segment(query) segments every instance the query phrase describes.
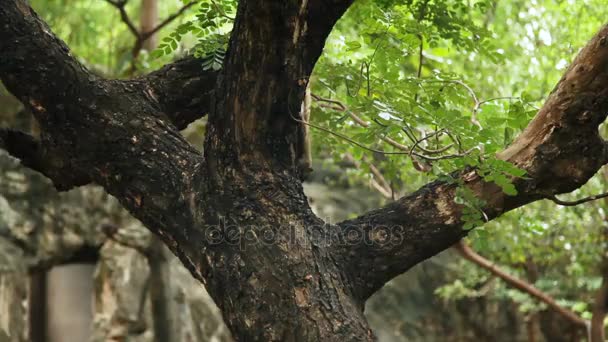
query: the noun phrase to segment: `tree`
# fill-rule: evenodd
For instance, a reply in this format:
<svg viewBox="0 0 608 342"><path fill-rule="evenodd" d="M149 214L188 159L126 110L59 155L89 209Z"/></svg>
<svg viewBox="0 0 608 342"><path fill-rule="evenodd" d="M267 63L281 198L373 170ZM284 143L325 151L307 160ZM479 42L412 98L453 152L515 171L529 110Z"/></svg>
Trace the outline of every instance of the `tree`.
<svg viewBox="0 0 608 342"><path fill-rule="evenodd" d="M69 50L23 0L0 0L0 78L7 88L31 110L41 127L40 139L9 129L1 130L0 146L31 168L50 178L59 191L91 183L99 184L164 241L214 298L234 336L242 340L374 340L363 315L363 303L389 280L462 239L471 229L463 229L463 205L454 201L458 185L446 180L435 181L387 206L339 224L327 224L312 214L302 190L299 162L303 152L302 121L298 117L309 78L330 31L352 2L347 0L240 1L222 71L204 70L199 59L186 58L145 76L130 80L106 80L90 72L69 54ZM505 194L502 186L486 181L472 167L453 173L453 177L484 202L483 210L487 220L534 201L578 189L606 163L606 146L597 129L608 111L605 82L608 75L608 26L604 26L579 54L531 123L499 157L526 171L526 175L511 180L518 193ZM208 112L208 122L203 155L183 140L178 131Z"/></svg>

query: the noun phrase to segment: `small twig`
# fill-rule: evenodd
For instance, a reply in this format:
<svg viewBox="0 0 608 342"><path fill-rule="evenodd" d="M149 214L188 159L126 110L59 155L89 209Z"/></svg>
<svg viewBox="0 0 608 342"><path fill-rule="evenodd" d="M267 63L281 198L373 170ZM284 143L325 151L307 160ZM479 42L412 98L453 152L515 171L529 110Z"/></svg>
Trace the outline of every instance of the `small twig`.
<svg viewBox="0 0 608 342"><path fill-rule="evenodd" d="M372 163L367 160L367 158L363 157L363 161L367 164L370 170L374 177L371 179L371 183L372 187L385 197L389 199L394 199L393 190L391 186L388 183L386 179L379 169ZM344 157L350 162L357 168L361 169L361 163L355 159L352 155L347 153Z"/></svg>
<svg viewBox="0 0 608 342"><path fill-rule="evenodd" d="M173 14L169 16L150 31L141 33L139 36L142 41L146 40L150 37L169 24L181 15L188 9L193 6L196 2L197 1L193 1L181 7L178 11Z"/></svg>
<svg viewBox="0 0 608 342"><path fill-rule="evenodd" d="M325 107L332 109L342 112L346 112L351 118L356 123L362 127L369 128L370 124L351 111L340 101L326 98L314 94L310 95L317 101L325 102L333 104L338 107ZM409 151L409 148L388 137L381 137L382 140L386 142L390 145L394 147L403 151ZM324 107L323 104L319 106Z"/></svg>
<svg viewBox="0 0 608 342"><path fill-rule="evenodd" d="M119 1L115 0L104 0L107 2L118 9L120 13L122 21L127 25L132 34L138 38L140 37L140 33L139 31L133 23L126 11L125 6L127 2L127 0L123 0Z"/></svg>
<svg viewBox="0 0 608 342"><path fill-rule="evenodd" d="M420 39L419 52L419 60L417 73L417 77L420 78L422 74L422 70L424 62L424 53L423 55L424 49L424 38L422 35L418 35L419 41Z"/></svg>
<svg viewBox="0 0 608 342"><path fill-rule="evenodd" d="M341 102L340 101L322 97L318 95L314 94L311 94L311 97L317 101L321 102L325 102L336 105L338 109L339 107L340 109L340 111L346 111L347 109L345 105Z"/></svg>
<svg viewBox="0 0 608 342"><path fill-rule="evenodd" d="M480 128L482 128L480 123L477 118L477 116L481 102L473 89L468 85L464 82L460 80L427 80L424 82L431 83L443 83L460 85L462 87L468 92L472 99L474 103L473 109L471 115L471 122Z"/></svg>
<svg viewBox="0 0 608 342"><path fill-rule="evenodd" d="M437 154L442 153L454 146L454 144L450 144L441 148L433 150L425 148L419 145L423 142L435 136L439 136L444 132L443 128L442 130L436 131L415 142L410 149L410 152L412 152L417 148L428 154Z"/></svg>
<svg viewBox="0 0 608 342"><path fill-rule="evenodd" d="M357 86L357 90L354 93L354 95L351 94L350 88L346 79L345 78L345 83L347 94L347 95L351 97L355 97L357 96L362 84L363 80L364 62L361 63L361 64L359 76L359 82Z"/></svg>
<svg viewBox="0 0 608 342"><path fill-rule="evenodd" d="M401 129L406 135L410 140L411 142L415 144L418 140L415 135L412 129L406 124L405 124Z"/></svg>
<svg viewBox="0 0 608 342"><path fill-rule="evenodd" d="M119 10L122 21L128 26L129 30L135 37L135 42L132 49L132 59L130 72L134 72L136 69L136 61L145 42L160 30L172 22L197 2L193 1L183 6L176 12L168 17L149 31L145 32L140 31L133 23L126 11L125 6L128 0L104 0L115 7Z"/></svg>
<svg viewBox="0 0 608 342"><path fill-rule="evenodd" d="M377 182L381 185L383 189L389 193L391 192L391 187L382 173L374 164L369 161L364 156L363 160L368 166L370 170L374 176L377 180Z"/></svg>
<svg viewBox="0 0 608 342"><path fill-rule="evenodd" d="M501 100L517 100L521 99L519 97L505 96L503 97L496 97L483 100L478 102L477 107L478 109L483 105L490 102Z"/></svg>
<svg viewBox="0 0 608 342"><path fill-rule="evenodd" d="M394 198L392 190L388 190L386 189L374 179L371 179L371 186L383 196L388 199L394 200Z"/></svg>
<svg viewBox="0 0 608 342"><path fill-rule="evenodd" d="M457 154L448 155L435 157L411 151L411 148L396 141L389 137L378 137L383 141L404 152L385 152L373 149L363 145L342 134L335 132L323 127L307 123L304 123L312 127L326 132L350 142L355 145L370 151L385 154L407 154L411 156L413 155L429 161L435 161L447 159L452 159L462 157L467 155L475 149L473 148L467 151L461 151ZM313 100L330 103L336 106L338 108L330 107L333 109L338 109L342 112L346 112L357 124L365 128L369 128L371 125L349 109L345 104L337 100L329 99L313 94L312 93ZM432 154L443 153L453 146L453 143L441 149L435 150L426 150ZM414 144L419 143L418 139L410 135L404 126L402 129L413 142ZM419 149L424 150L425 149L418 146ZM295 117L294 120L299 121Z"/></svg>
<svg viewBox="0 0 608 342"><path fill-rule="evenodd" d="M430 161L436 161L449 159L453 159L463 157L471 153L475 148L470 149L462 153L441 156L435 157L421 154L416 152L412 153L408 151L385 151L372 148L354 140L347 136L337 132L335 132L327 128L310 123L300 120L292 116L292 119L297 122L301 123L320 130L340 138L350 143L363 149L368 151L385 155L413 155L420 158Z"/></svg>
<svg viewBox="0 0 608 342"><path fill-rule="evenodd" d="M215 1L216 0L211 0L212 5L214 6L216 10L220 13L221 16L229 20L234 21L235 19L235 18L228 16L222 8L221 10L221 6L218 5Z"/></svg>
<svg viewBox="0 0 608 342"><path fill-rule="evenodd" d="M452 142L458 146L458 151L462 153L463 151L461 140L457 137L454 136L450 131L446 129L445 132Z"/></svg>
<svg viewBox="0 0 608 342"><path fill-rule="evenodd" d="M307 125L314 128L325 132L340 138L348 142L365 150L376 153L387 155L408 155L408 152L398 151L385 151L372 148L365 145L359 142L358 142L347 136L337 132L335 132L327 128L310 123L301 120L294 117L292 117L294 121Z"/></svg>
<svg viewBox="0 0 608 342"><path fill-rule="evenodd" d="M548 199L559 205L566 206L574 206L599 199L608 197L608 193L602 193L602 194L586 197L578 200L572 201L564 201L559 199L554 195L545 197Z"/></svg>

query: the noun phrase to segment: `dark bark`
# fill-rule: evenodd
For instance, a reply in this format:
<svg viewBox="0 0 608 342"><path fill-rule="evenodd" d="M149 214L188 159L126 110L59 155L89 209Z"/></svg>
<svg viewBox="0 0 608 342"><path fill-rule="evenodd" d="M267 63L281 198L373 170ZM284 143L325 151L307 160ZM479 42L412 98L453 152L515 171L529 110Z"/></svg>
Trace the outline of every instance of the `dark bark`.
<svg viewBox="0 0 608 342"><path fill-rule="evenodd" d="M323 222L312 214L301 186L297 162L303 150L299 124L293 119L298 117L310 73L323 48L324 41L335 21L339 18L348 3L313 1L241 1L222 75L218 83L215 109L210 113L205 148L208 194L216 194L205 209L208 223L219 227L218 231L223 237L238 236L242 238L237 244L209 248L206 253L214 265L204 278L216 280L207 284L207 288L215 299L233 333L243 339L278 340L365 340L372 338L362 313L363 305L353 300L350 289L338 267L338 262L315 234L323 228ZM271 237L272 241L265 243L257 238Z"/></svg>
<svg viewBox="0 0 608 342"><path fill-rule="evenodd" d="M185 57L143 77L130 81L121 81L145 95L150 102L158 106L158 111L164 114L180 130L185 128L194 121L207 115L210 110L218 73L212 70L203 70L203 61L192 57Z"/></svg>
<svg viewBox="0 0 608 342"><path fill-rule="evenodd" d="M23 0L0 0L0 79L33 113L41 127L41 139L30 152L22 152L4 133L0 142L22 161L43 160L40 170L62 190L90 182L102 185L171 249L214 298L235 338L243 340L353 341L374 339L362 313L365 300L390 279L456 242L465 235L460 218L461 207L453 202L455 186L438 181L388 206L336 226L326 225L311 212L302 189L298 161L306 149L298 118L309 77L332 27L349 6L350 0L241 0L224 67L219 74L203 71L199 60L181 60L147 76L132 81L104 80L85 69ZM488 203L485 212L491 218L532 201L579 187L605 163L605 147L596 130L608 110L608 49L605 42L608 28L604 28L580 55L528 129L500 156L529 171L527 179L516 181L520 195L508 197L495 185L482 182L472 169L459 173L467 185ZM179 135L179 129L209 113L204 156L198 152Z"/></svg>

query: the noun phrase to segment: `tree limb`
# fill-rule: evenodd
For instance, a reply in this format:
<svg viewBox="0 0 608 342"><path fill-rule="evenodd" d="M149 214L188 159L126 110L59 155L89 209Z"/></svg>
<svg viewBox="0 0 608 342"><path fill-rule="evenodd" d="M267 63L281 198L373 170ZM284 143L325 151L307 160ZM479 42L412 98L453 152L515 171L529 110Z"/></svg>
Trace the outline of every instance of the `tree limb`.
<svg viewBox="0 0 608 342"><path fill-rule="evenodd" d="M161 110L163 106L173 107L175 96L166 105L162 98L153 102L154 96L142 91L141 84L152 84L163 96L167 86L178 84L179 71L194 66L195 62L180 64L173 70L170 66L163 71L135 81L108 81L93 75L70 54L66 45L53 35L48 27L23 0L0 0L0 78L8 90L30 109L40 125L43 151L52 153L44 158L56 170L63 171L44 173L56 183L62 183L64 175L77 175L100 185L163 240L199 280L203 279L200 268L195 267L192 241L203 244L205 240L200 209L204 202L197 190L204 179L202 156L179 133ZM175 80L161 80L161 74L177 75Z"/></svg>
<svg viewBox="0 0 608 342"><path fill-rule="evenodd" d="M139 31L136 27L126 11L125 6L127 2L126 0L104 0L107 2L118 9L120 13L121 19L127 26L128 27L130 32L139 39L141 35Z"/></svg>
<svg viewBox="0 0 608 342"><path fill-rule="evenodd" d="M497 266L493 263L477 253L472 249L462 240L454 245L454 249L458 251L463 258L488 271L499 278L510 286L519 290L544 303L554 311L562 316L574 324L586 330L588 326L588 322L570 310L558 304L554 298L547 294L541 291L531 284L509 274Z"/></svg>
<svg viewBox="0 0 608 342"><path fill-rule="evenodd" d="M138 37L143 41L147 40L149 38L156 33L172 22L177 18L183 14L183 13L198 2L193 1L188 3L183 6L176 12L172 14L165 19L152 29L146 32L142 32Z"/></svg>
<svg viewBox="0 0 608 342"><path fill-rule="evenodd" d="M204 60L190 56L167 65L156 71L132 81L116 81L134 85L153 102L157 103L163 113L167 115L176 127L180 130L184 129L192 122L208 114L214 100L215 88L219 72L214 70L203 70Z"/></svg>
<svg viewBox="0 0 608 342"><path fill-rule="evenodd" d="M566 201L558 199L556 196L549 196L548 199L559 205L566 206L574 206L582 204L588 202L608 197L608 193L604 193L600 194L586 197L578 200L572 201Z"/></svg>
<svg viewBox="0 0 608 342"><path fill-rule="evenodd" d="M85 174L74 172L67 172L64 163L58 155L54 155L42 147L41 143L32 136L23 132L4 128L0 128L0 148L5 150L12 156L18 159L22 165L40 173L52 180L55 187L60 191L83 185L90 183L90 179Z"/></svg>
<svg viewBox="0 0 608 342"><path fill-rule="evenodd" d="M20 160L23 165L41 173L44 173L44 159L42 155L40 143L32 136L26 133L19 131L2 128L0 128L0 148L5 150L12 156Z"/></svg>
<svg viewBox="0 0 608 342"><path fill-rule="evenodd" d="M525 178L513 180L518 192L516 196L507 196L497 184L485 182L474 170L463 170L453 175L486 204L482 209L486 219L493 219L510 210L540 199L572 191L587 182L607 161L606 144L598 133L598 126L605 120L608 107L608 26L604 26L579 54L531 123L506 150L498 154L498 158L512 163L528 172ZM345 266L345 272L352 275L361 298L367 298L389 280L418 263L453 245L469 232L462 229L464 223L461 218L462 206L454 202L458 185L437 181L424 186L416 192L380 209L372 211L357 218L340 223L333 234L343 235L349 232L366 238L365 243L350 244L336 247L335 253L351 260Z"/></svg>

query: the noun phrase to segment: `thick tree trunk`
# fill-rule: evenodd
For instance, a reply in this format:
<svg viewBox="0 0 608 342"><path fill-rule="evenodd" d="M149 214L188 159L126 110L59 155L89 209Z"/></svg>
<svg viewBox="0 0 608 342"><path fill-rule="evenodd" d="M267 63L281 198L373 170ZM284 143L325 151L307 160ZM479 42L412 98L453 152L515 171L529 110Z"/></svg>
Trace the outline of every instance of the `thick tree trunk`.
<svg viewBox="0 0 608 342"><path fill-rule="evenodd" d="M210 263L203 278L214 280L206 283L208 289L222 310L226 321L235 335L244 340L323 340L350 341L371 339L371 334L363 315L363 303L354 301L349 285L338 266L343 262L331 256L322 235L324 223L315 216L308 206L300 181L298 162L305 148L298 120L309 76L332 25L314 20L331 18L333 9L318 1L257 2L241 1L225 66L217 88L217 103L209 118L205 148L206 192L210 199L205 209L207 224L217 227L220 244L207 249L206 253Z"/></svg>
<svg viewBox="0 0 608 342"><path fill-rule="evenodd" d="M180 61L141 79L130 81L105 80L94 76L78 63L23 0L0 0L0 77L10 91L29 107L42 127L41 142L23 133L9 130L0 131L0 145L32 168L51 178L59 190L94 182L101 185L165 242L216 301L233 335L240 340L331 341L374 340L362 313L365 300L389 280L465 237L460 216L462 207L453 201L455 185L433 182L417 192L383 208L337 225L326 224L312 213L302 190L298 161L305 149L299 115L309 77L332 27L349 6L350 0L241 0L223 70L218 74L203 71L195 60ZM494 184L483 182L474 170L464 170L458 175L488 205L483 209L490 219L523 204L582 186L606 161L606 146L596 131L608 111L608 27L604 27L580 54L536 118L508 150L499 156L528 171L527 178L515 180L520 194L508 197ZM178 129L209 112L204 155L198 152L179 135Z"/></svg>

